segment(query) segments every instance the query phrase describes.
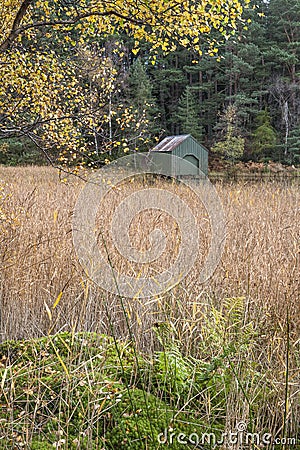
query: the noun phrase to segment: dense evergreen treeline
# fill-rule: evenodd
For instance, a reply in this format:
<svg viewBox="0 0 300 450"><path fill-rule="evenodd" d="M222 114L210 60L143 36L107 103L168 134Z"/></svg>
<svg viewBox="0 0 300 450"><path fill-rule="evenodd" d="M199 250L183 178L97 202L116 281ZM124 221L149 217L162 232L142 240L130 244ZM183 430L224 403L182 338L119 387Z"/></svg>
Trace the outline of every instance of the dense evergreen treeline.
<svg viewBox="0 0 300 450"><path fill-rule="evenodd" d="M243 157L254 159L270 158L284 160L291 163L300 162L300 124L299 120L300 100L300 0L270 0L270 2L254 2L246 12L245 17L248 29L240 28L235 36L220 46L218 55L214 57L206 55L197 63L192 64L194 56L185 50L179 51L159 60L155 66L148 69L152 82L161 125L167 134L191 133L209 147L226 153L226 140L231 148L235 147L237 157Z"/></svg>
<svg viewBox="0 0 300 450"><path fill-rule="evenodd" d="M264 161L271 159L293 164L300 163L300 122L299 118L300 102L300 0L259 0L250 4L244 15L245 21L231 38L223 42L218 34L211 34L218 48L218 53L208 47L203 49L203 55L201 59L187 49L180 48L166 56L161 52L154 61L146 44L141 45L138 54L134 49L134 42L126 36L116 35L102 40L95 38L80 47L77 53L70 56L75 62L81 82L85 86L86 108L90 108L94 117L93 126L81 125L84 138L89 141L91 149L90 159L102 160L117 157L128 151L142 151L151 148L158 139L170 134L190 133L213 152L233 160L248 159ZM13 158L24 153L25 141L12 140L4 158ZM52 44L57 48L60 38Z"/></svg>
<svg viewBox="0 0 300 450"><path fill-rule="evenodd" d="M300 162L300 123L299 119L300 103L300 0L271 0L267 2L253 2L249 9L245 12L247 29L241 27L233 38L219 46L219 54L214 57L206 55L197 63L192 64L193 55L183 50L160 59L154 67L149 67L148 71L152 81L161 125L167 134L191 133L211 149L222 152L229 156L256 159L272 159L295 163ZM232 156L228 147L232 149Z"/></svg>

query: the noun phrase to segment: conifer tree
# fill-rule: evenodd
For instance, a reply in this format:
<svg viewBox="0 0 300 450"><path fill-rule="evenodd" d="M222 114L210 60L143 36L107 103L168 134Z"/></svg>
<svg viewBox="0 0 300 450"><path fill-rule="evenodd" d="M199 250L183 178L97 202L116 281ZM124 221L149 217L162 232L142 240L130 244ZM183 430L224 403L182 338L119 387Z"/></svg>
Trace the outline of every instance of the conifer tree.
<svg viewBox="0 0 300 450"><path fill-rule="evenodd" d="M144 150L149 149L154 142L155 137L160 134L160 128L158 122L158 110L155 99L153 95L153 86L151 80L141 59L142 58L137 58L132 65L129 71L127 93L126 99L129 104L135 117L135 120L138 125L140 124L140 133L132 137L136 150Z"/></svg>
<svg viewBox="0 0 300 450"><path fill-rule="evenodd" d="M252 153L255 157L259 158L263 156L270 156L274 150L276 145L276 133L270 122L270 116L267 110L264 110L259 113L256 118L256 122L257 126L253 133L252 149Z"/></svg>
<svg viewBox="0 0 300 450"><path fill-rule="evenodd" d="M196 140L200 141L202 138L202 131L201 126L199 122L199 118L198 107L193 90L187 85L184 91L179 100L178 109L176 116L177 121L179 126L179 132L182 134L191 134Z"/></svg>
<svg viewBox="0 0 300 450"><path fill-rule="evenodd" d="M291 131L288 140L288 151L287 155L286 162L290 164L300 164L300 125L298 125Z"/></svg>
<svg viewBox="0 0 300 450"><path fill-rule="evenodd" d="M216 127L219 131L221 139L217 141L213 147L212 146L212 151L216 153L233 162L237 161L243 156L244 150L245 140L241 135L240 130L238 125L237 110L234 105L229 105L220 118L220 120Z"/></svg>

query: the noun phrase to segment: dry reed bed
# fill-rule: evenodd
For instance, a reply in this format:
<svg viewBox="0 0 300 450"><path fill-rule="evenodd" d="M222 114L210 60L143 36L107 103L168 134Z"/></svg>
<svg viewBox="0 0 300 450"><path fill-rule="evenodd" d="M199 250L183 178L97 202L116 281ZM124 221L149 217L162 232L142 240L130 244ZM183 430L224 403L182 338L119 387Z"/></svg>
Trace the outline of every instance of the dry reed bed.
<svg viewBox="0 0 300 450"><path fill-rule="evenodd" d="M227 240L222 260L214 274L205 284L198 285L196 267L181 284L165 295L150 299L124 299L122 304L119 298L100 289L88 279L77 260L72 243L72 211L83 182L71 176L67 183L60 182L56 171L51 168L27 167L23 168L0 168L0 179L3 186L1 204L1 295L0 324L1 340L37 336L62 330L113 332L124 340L129 333L124 316L124 307L130 323L130 332L134 334L138 347L151 352L158 344L152 329L154 323L164 321L171 325L175 337L181 344L183 352L197 356L205 344L205 354L207 358L217 350L209 342L219 324L211 311L225 311L227 298L242 297L243 311L241 327L252 322L255 334L246 359L257 362L257 373L262 373L260 380L253 384L259 386L259 392L252 391L252 395L262 395L261 407L256 411L259 426L264 418L270 428L281 420L286 403L285 392L287 368L287 346L290 345L289 374L289 409L285 411L292 431L296 432L299 419L299 353L300 307L299 297L300 241L300 188L297 184L277 182L259 183L219 183L216 187L225 209L227 225ZM140 247L147 246L144 235L136 238L136 230L148 235L152 225L171 226L172 233L176 237L176 225L167 218L165 222L155 213L146 213L143 219L137 219L133 236ZM242 419L247 416L247 403L234 388L228 395L226 419L231 430L236 418ZM183 197L196 211L201 224L204 210L182 191ZM112 199L103 205L103 213L99 220L104 225L109 204L114 203ZM159 186L179 192L181 188L159 180ZM263 389L273 394L273 401L263 402ZM204 240L203 255L209 242ZM61 296L60 301L54 310L53 304ZM129 269L120 263L119 268ZM170 263L167 257L163 264ZM225 325L224 334L229 332ZM287 323L290 331L287 336Z"/></svg>
<svg viewBox="0 0 300 450"><path fill-rule="evenodd" d="M47 332L49 325L45 305L51 306L61 291L64 291L59 306L53 315L61 313L56 327L68 327L101 328L103 299L108 298L117 304L117 300L93 286L85 275L77 261L72 244L72 211L82 184L80 180L72 178L66 183L61 183L55 170L50 168L27 167L23 168L0 168L0 179L7 183L4 188L5 198L2 202L8 216L15 216L13 223L2 222L1 255L1 297L2 305L1 332L2 338L32 336ZM221 263L210 280L201 286L197 281L197 270L193 270L182 284L164 297L151 302L151 308L147 306L150 302L133 300L128 303L129 308L135 301L139 306L139 314L146 315L161 304L172 302L181 306L183 318L193 316L196 306L210 302L219 305L225 297L245 296L249 314L256 318L269 319L269 324L277 329L284 320L287 305L289 305L293 327L299 328L299 312L300 224L299 220L300 186L273 182L269 183L249 183L217 184L217 189L226 213L227 227L227 238L225 250ZM142 239L147 237L152 225L165 225L154 211L152 219L146 215L141 223L135 226L133 239ZM188 200L185 196L185 201L193 207L200 221L203 211L192 197ZM103 205L102 226L105 225L109 202ZM177 225L171 222L174 236ZM174 191L174 186L168 184L166 188ZM204 242L203 254L208 243ZM206 224L202 221L201 228Z"/></svg>

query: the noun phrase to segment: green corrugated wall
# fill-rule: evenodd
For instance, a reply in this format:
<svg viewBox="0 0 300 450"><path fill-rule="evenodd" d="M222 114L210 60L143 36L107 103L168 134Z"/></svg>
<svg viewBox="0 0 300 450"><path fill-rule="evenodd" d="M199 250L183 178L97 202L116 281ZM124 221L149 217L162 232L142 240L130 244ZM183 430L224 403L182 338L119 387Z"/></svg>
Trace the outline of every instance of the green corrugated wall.
<svg viewBox="0 0 300 450"><path fill-rule="evenodd" d="M195 141L192 137L189 137L176 147L172 152L172 154L181 158L187 155L192 155L199 159L199 170L200 168L199 175L203 172L206 176L208 173L208 153L206 149L201 145ZM181 173L180 166L180 162L175 158L173 162L173 175L186 175Z"/></svg>
<svg viewBox="0 0 300 450"><path fill-rule="evenodd" d="M208 173L208 154L207 150L192 137L190 136L175 147L174 150L166 152L160 151L154 151L152 154L152 160L154 167L158 170L162 169L166 172L173 176L199 175L204 174L206 177ZM199 160L199 168L191 172L190 168L192 167L182 159L188 155L192 155ZM170 156L174 155L180 159L175 158L171 160Z"/></svg>

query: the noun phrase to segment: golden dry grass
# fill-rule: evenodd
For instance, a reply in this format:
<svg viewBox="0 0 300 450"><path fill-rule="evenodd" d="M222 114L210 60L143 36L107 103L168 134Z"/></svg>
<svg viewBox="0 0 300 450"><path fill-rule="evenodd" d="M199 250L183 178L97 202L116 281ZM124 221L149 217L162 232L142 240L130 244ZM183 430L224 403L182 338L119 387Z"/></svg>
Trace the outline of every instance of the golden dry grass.
<svg viewBox="0 0 300 450"><path fill-rule="evenodd" d="M118 316L118 300L96 288L87 278L77 260L72 244L72 211L83 182L73 177L66 183L61 183L56 171L51 168L28 167L24 168L1 168L0 177L4 190L3 208L8 217L14 216L13 222L2 221L1 254L1 328L2 338L22 337L42 334L48 332L49 320L44 304L51 308L60 292L63 292L60 303L53 313L53 325L56 331L62 327L70 328L99 329L104 326L103 301L109 299L112 305L111 313ZM256 319L260 318L277 329L284 323L286 308L289 304L293 327L299 330L299 311L300 225L299 221L300 189L298 184L271 183L240 183L217 184L216 188L222 200L226 214L227 226L227 242L222 260L212 278L200 286L197 280L197 270L191 271L186 280L169 294L151 301L132 300L127 303L133 314L132 320L146 331L151 321L149 314L158 317L167 303L170 307L170 314L180 312L179 318L195 317L205 303L221 304L226 297L246 296L247 314ZM134 223L134 237L141 248L144 244L152 225L166 226L156 211L147 214L138 222ZM113 202L111 197L102 210L102 227L106 224L110 206ZM192 197L186 199L200 217L203 211ZM171 228L169 235L176 236L176 225L168 218ZM180 188L167 184L166 188L172 191ZM171 255L164 265L172 258L172 252L165 252ZM204 256L207 241L202 249ZM116 323L120 325L120 317Z"/></svg>
<svg viewBox="0 0 300 450"><path fill-rule="evenodd" d="M222 260L212 277L204 284L198 283L196 266L182 283L166 294L150 299L122 299L103 291L89 280L77 260L72 242L72 212L83 182L76 178L70 178L67 183L60 182L56 170L47 167L5 168L0 169L1 190L1 239L0 324L1 340L38 336L63 330L104 332L125 339L131 333L140 349L149 352L158 346L152 325L158 322L168 322L184 353L202 357L203 344L211 343L210 337L218 326L216 311L225 312L228 298L242 297L243 315L241 326L252 323L254 340L249 351L249 359L257 364L259 395L265 390L273 400L263 401L257 412L257 422L267 417L269 429L280 422L283 414L290 423L290 431L296 432L300 414L299 408L300 284L299 276L300 262L300 182L249 182L217 183L216 188L225 208L227 227L227 240ZM138 217L131 232L138 248L147 249L147 237L153 225L165 226L170 224L169 237L178 237L176 226L171 219L152 211ZM228 394L226 421L230 430L234 427L233 421L247 416L247 402L236 399L239 394L233 389ZM188 196L180 186L158 180L159 186L181 194L194 210L200 224L204 216L203 208L198 205L192 195ZM109 215L109 208L119 199L111 197L102 207L102 212L98 216L98 225L105 226ZM138 269L118 261L116 253L114 264L130 273L136 273ZM173 256L168 242L167 253L162 265L168 264ZM288 373L289 405L287 409L285 388ZM205 351L206 356L215 355L215 349L208 346ZM207 250L208 241L204 239L202 256ZM204 220L203 228L209 235L209 228ZM112 243L108 236L107 245L111 249ZM288 344L290 348L288 364L287 359ZM127 314L128 324L125 319L124 310ZM159 270L155 265L151 270ZM248 382L253 386L253 379Z"/></svg>

